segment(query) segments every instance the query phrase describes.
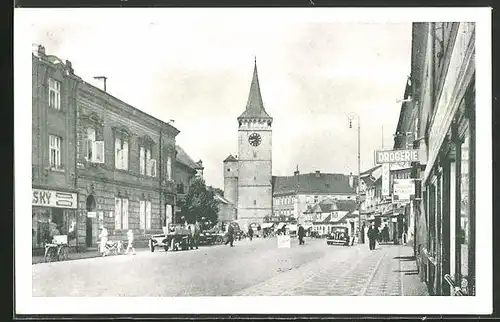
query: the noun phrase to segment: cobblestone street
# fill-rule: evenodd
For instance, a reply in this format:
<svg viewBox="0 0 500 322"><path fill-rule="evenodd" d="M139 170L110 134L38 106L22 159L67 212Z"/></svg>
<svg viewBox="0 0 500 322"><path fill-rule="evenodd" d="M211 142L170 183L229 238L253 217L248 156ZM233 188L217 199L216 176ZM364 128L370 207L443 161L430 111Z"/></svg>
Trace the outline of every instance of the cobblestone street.
<svg viewBox="0 0 500 322"><path fill-rule="evenodd" d="M234 248L222 246L203 247L198 250L179 252L140 252L134 256L113 256L33 265L33 296L223 296L238 295L242 296L319 295L325 296L366 295L427 295L425 288L414 273L414 261L409 260L412 252L409 247L384 245L370 252L367 245L358 245L351 247L327 246L324 239L307 239L304 246L297 245L297 240L292 240L292 248L277 248L276 239L257 239L251 242L247 240L236 242Z"/></svg>

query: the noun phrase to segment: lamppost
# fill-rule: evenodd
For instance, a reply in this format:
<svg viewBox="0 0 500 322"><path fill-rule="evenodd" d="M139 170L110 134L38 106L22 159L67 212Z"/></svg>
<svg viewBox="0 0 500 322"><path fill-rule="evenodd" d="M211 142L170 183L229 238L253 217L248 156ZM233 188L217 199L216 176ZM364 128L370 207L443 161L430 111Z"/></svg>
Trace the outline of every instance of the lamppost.
<svg viewBox="0 0 500 322"><path fill-rule="evenodd" d="M352 129L352 122L355 118L357 121L357 135L358 133L357 142L357 149L358 147L357 156L358 165L357 186L357 190L356 188L357 194L356 200L358 211L358 242L361 243L363 235L363 233L361 227L361 211L360 207L361 203L360 192L360 119L358 115L354 113L350 113L348 116L349 124L349 128Z"/></svg>

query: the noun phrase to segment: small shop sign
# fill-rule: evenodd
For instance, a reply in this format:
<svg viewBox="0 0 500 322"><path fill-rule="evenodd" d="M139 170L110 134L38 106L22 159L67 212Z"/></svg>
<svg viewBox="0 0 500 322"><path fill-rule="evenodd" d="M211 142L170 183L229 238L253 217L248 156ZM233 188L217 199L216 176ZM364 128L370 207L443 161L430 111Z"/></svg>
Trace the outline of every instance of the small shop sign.
<svg viewBox="0 0 500 322"><path fill-rule="evenodd" d="M61 208L66 208L77 209L77 194L75 193L63 192L50 190L38 189L32 189L32 206L50 207Z"/></svg>

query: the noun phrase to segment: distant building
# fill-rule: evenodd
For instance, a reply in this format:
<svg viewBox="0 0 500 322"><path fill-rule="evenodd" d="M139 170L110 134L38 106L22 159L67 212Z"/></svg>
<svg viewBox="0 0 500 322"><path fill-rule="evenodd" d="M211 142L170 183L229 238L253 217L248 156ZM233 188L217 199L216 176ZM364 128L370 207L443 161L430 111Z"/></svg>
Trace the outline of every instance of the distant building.
<svg viewBox="0 0 500 322"><path fill-rule="evenodd" d="M235 205L228 200L222 196L216 193L214 197L215 197L215 199L218 203L219 208L218 215L218 221L219 223L223 223L237 219L236 218L236 209Z"/></svg>
<svg viewBox="0 0 500 322"><path fill-rule="evenodd" d="M351 200L345 201L335 200L331 198L327 198L311 206L304 214L304 225L306 229L312 227L312 231L319 233L320 235L332 232L333 226L343 226L348 228L350 232L355 232L357 228L357 216L351 216L356 210L356 202Z"/></svg>
<svg viewBox="0 0 500 322"><path fill-rule="evenodd" d="M322 173L319 171L312 173L300 174L299 171L295 171L293 176L279 176L273 177L273 216L284 216L288 217L292 216L297 219L298 223L303 223L303 213L310 210L312 206L326 199L339 200L350 200L355 201L357 193L356 191L357 179L351 174L347 175L334 173Z"/></svg>

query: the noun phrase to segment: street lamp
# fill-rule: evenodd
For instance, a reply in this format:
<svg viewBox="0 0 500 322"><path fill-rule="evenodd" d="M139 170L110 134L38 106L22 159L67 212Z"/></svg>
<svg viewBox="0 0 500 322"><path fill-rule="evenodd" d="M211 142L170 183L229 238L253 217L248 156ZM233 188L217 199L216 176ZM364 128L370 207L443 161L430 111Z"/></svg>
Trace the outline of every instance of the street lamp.
<svg viewBox="0 0 500 322"><path fill-rule="evenodd" d="M357 190L356 188L357 194L357 200L356 200L358 211L358 242L361 243L363 234L361 227L361 211L360 207L361 203L360 192L360 119L358 115L354 113L350 113L348 116L349 124L349 128L353 129L352 128L352 123L355 118L357 120L358 144L357 143L358 150L357 155L358 167L358 171Z"/></svg>

